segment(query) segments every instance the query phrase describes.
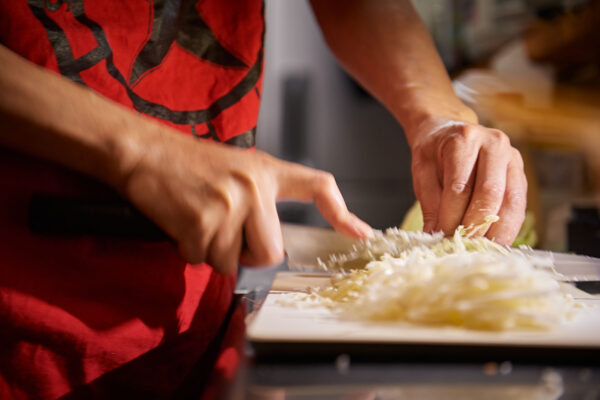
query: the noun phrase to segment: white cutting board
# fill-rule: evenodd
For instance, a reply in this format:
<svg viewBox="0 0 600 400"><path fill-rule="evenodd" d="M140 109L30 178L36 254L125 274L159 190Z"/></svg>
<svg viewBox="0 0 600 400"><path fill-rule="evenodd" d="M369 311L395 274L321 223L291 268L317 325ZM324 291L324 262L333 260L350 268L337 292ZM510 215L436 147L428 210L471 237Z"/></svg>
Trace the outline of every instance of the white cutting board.
<svg viewBox="0 0 600 400"><path fill-rule="evenodd" d="M600 349L600 296L593 296L568 285L566 290L570 291L576 300L583 305L573 319L550 331L531 330L498 332L480 331L449 327L428 327L404 323L358 322L344 319L325 307L292 307L281 304L277 301L286 293L305 291L306 287L328 284L328 275L287 272L281 272L276 276L271 289L258 313L249 317L247 335L251 342L260 343L340 343L394 344L471 345L508 347L581 348Z"/></svg>

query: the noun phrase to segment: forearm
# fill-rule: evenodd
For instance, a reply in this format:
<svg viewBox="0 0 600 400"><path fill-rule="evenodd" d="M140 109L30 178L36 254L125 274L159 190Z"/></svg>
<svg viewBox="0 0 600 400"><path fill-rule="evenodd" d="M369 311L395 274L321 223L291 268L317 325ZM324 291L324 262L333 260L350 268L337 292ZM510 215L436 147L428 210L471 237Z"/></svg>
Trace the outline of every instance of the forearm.
<svg viewBox="0 0 600 400"><path fill-rule="evenodd" d="M52 161L87 174L119 189L122 182L141 154L140 130L152 130L154 123L87 89L25 60L4 47L0 46L0 136L0 145L8 148Z"/></svg>
<svg viewBox="0 0 600 400"><path fill-rule="evenodd" d="M426 28L408 0L353 0L341 3L333 0L312 0L312 5L325 37L332 50L349 73L390 110L404 127L410 144L417 132L423 132L422 127L442 119L476 122L477 118L472 110L465 106L455 95L449 78Z"/></svg>
<svg viewBox="0 0 600 400"><path fill-rule="evenodd" d="M388 108L403 126L411 149L413 186L423 211L424 231L441 231L451 235L458 225L478 225L490 214L498 215L501 220L486 232L479 232L504 244L510 244L516 236L525 214L527 184L520 155L510 144L508 137L501 132L478 125L475 113L458 99L426 28L414 10L409 0L350 0L343 2L332 0L311 0L326 39L339 60L350 73Z"/></svg>

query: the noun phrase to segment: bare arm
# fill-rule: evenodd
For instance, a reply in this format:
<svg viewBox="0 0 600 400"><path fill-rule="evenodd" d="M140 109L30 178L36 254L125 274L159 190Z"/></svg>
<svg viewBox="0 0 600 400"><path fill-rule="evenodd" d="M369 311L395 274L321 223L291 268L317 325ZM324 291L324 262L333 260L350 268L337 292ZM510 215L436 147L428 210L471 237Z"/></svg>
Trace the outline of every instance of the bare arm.
<svg viewBox="0 0 600 400"><path fill-rule="evenodd" d="M0 145L52 161L88 174L116 188L122 188L126 172L132 168L143 149L136 147L139 138L131 138L140 130L146 130L152 124L112 102L108 101L90 90L69 81L21 58L3 46L0 46L0 119ZM129 131L129 136L123 134Z"/></svg>
<svg viewBox="0 0 600 400"><path fill-rule="evenodd" d="M473 111L461 103L454 93L451 83L440 58L424 25L409 2L405 0L353 0L343 3L325 0L312 0L314 10L329 44L346 69L368 90L389 108L406 129L409 141L413 140L420 125L426 123L433 117L445 117L449 119L478 122ZM438 108L435 116L431 114L434 107Z"/></svg>
<svg viewBox="0 0 600 400"><path fill-rule="evenodd" d="M424 25L408 0L352 0L341 2L330 0L311 0L315 13L328 43L342 64L358 81L387 107L404 127L412 153L413 185L422 206L426 231L439 230L450 233L460 224L467 225L479 223L487 214L498 214L502 219L486 233L502 243L510 244L517 234L524 217L527 185L520 156L502 132L479 126L476 115L458 99L454 92L449 78Z"/></svg>
<svg viewBox="0 0 600 400"><path fill-rule="evenodd" d="M115 188L152 219L177 241L180 251L187 260L194 263L206 261L222 272L232 271L240 260L247 265L266 265L280 261L283 255L279 222L275 207L276 199L287 198L315 202L326 219L337 229L349 235L361 237L371 232L369 227L348 211L332 176L328 173L281 161L260 152L250 153L221 144L198 141L133 112L89 90L23 59L0 45L0 145L25 153L47 159L87 174ZM244 233L248 249L241 249Z"/></svg>

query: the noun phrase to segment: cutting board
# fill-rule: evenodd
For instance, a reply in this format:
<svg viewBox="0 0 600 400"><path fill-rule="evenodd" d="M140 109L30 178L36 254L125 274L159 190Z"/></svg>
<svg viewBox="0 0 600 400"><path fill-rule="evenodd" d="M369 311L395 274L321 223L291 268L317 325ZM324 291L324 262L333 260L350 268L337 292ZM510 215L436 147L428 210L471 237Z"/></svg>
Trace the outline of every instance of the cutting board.
<svg viewBox="0 0 600 400"><path fill-rule="evenodd" d="M307 287L327 285L329 278L326 274L282 272L276 276L271 289L259 311L254 315L249 316L247 335L258 357L313 359L317 357L330 357L345 353L355 357L371 359L389 358L418 359L444 359L527 360L600 364L600 296L588 294L566 283L565 287L583 307L573 318L556 329L548 331L530 330L497 332L481 331L450 327L429 327L400 322L363 322L344 319L325 307L296 307L283 304L279 301L286 294L305 291Z"/></svg>

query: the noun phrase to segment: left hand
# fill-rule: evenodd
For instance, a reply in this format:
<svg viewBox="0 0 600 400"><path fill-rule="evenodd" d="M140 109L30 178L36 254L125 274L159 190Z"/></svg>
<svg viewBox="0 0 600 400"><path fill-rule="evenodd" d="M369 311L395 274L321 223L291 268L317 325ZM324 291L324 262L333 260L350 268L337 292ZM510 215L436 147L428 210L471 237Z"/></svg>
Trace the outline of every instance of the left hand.
<svg viewBox="0 0 600 400"><path fill-rule="evenodd" d="M511 146L509 138L502 131L487 128L473 123L443 120L422 128L411 142L413 186L422 208L424 221L424 232L441 231L450 236L459 225L467 226L481 224L487 215L498 215L501 219L492 225L487 232L478 232L501 244L511 245L517 235L525 217L527 185L522 158L518 150Z"/></svg>

